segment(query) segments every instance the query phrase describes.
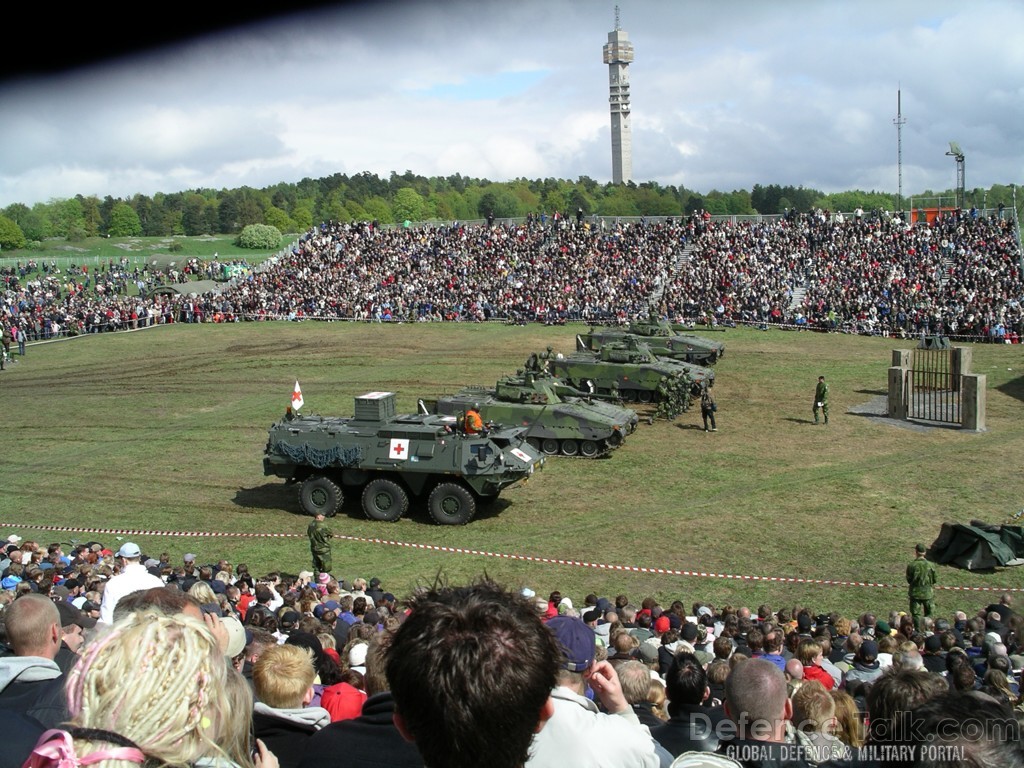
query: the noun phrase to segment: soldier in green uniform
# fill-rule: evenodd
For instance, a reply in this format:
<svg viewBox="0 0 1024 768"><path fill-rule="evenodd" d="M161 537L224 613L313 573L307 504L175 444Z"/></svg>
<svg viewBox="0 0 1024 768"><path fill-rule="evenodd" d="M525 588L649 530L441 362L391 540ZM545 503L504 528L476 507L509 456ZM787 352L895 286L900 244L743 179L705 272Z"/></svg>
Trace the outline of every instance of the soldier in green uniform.
<svg viewBox="0 0 1024 768"><path fill-rule="evenodd" d="M540 353L539 358L540 367L543 372L550 372L550 365L549 361L555 358L552 346L548 345L546 350Z"/></svg>
<svg viewBox="0 0 1024 768"><path fill-rule="evenodd" d="M652 424L655 419L671 419L669 398L671 389L668 377L662 376L657 386L656 391L657 407L653 416L649 417L649 423Z"/></svg>
<svg viewBox="0 0 1024 768"><path fill-rule="evenodd" d="M926 547L922 544L917 544L915 548L916 557L906 568L906 578L908 586L910 614L913 618L915 626L920 632L922 612L924 616L931 617L934 610L934 585L937 580L937 573L934 565L925 558Z"/></svg>
<svg viewBox="0 0 1024 768"><path fill-rule="evenodd" d="M688 371L677 371L674 375L676 379L676 390L678 394L679 404L679 412L685 412L689 410L692 402L691 387L693 383Z"/></svg>
<svg viewBox="0 0 1024 768"><path fill-rule="evenodd" d="M316 515L314 519L308 526L307 533L309 539L313 565L313 569L317 574L324 573L330 573L332 567L331 540L333 533L324 523L325 518L322 513Z"/></svg>
<svg viewBox="0 0 1024 768"><path fill-rule="evenodd" d="M813 409L814 423L819 425L819 408L824 416L824 422L827 426L829 422L829 402L828 404L829 389L824 376L819 376L814 398Z"/></svg>

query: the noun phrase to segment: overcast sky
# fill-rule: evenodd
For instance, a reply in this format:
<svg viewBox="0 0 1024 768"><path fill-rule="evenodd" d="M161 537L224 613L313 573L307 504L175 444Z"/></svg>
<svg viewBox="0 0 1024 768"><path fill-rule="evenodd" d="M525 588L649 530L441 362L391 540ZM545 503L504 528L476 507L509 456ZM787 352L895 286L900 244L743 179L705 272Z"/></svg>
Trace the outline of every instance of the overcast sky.
<svg viewBox="0 0 1024 768"><path fill-rule="evenodd" d="M603 183L611 179L608 73L601 50L615 24L614 1L564 0L505 2L423 0L339 5L256 23L146 51L143 55L88 63L70 71L0 80L0 206L84 195L123 197L200 188L258 187L343 173L462 175L492 179L591 177ZM678 185L700 192L749 189L756 184L800 185L829 192L853 189L897 192L897 89L902 90L902 170L904 195L954 187L957 164L946 153L954 139L966 154L966 188L1024 182L1024 3L1019 0L878 0L805 2L750 0L619 0L621 25L636 49L631 78L634 181ZM47 56L44 44L32 55Z"/></svg>

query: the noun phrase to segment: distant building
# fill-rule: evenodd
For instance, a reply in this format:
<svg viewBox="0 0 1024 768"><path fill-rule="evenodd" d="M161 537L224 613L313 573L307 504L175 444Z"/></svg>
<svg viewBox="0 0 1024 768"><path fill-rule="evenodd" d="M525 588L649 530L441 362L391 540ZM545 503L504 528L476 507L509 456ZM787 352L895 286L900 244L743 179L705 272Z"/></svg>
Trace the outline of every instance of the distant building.
<svg viewBox="0 0 1024 768"><path fill-rule="evenodd" d="M629 81L628 65L634 60L633 44L628 40L627 33L619 27L619 10L616 6L615 30L608 34L608 41L603 48L603 59L609 68L609 97L611 121L612 176L613 184L621 184L630 180L632 175L632 158Z"/></svg>

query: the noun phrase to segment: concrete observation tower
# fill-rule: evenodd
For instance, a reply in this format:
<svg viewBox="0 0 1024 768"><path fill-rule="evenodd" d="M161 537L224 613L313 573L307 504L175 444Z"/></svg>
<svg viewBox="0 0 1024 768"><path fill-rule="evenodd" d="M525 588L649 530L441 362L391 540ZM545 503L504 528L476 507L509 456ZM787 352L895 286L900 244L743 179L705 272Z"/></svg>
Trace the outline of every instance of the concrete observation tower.
<svg viewBox="0 0 1024 768"><path fill-rule="evenodd" d="M633 45L628 39L627 33L620 28L619 9L616 5L615 12L615 29L608 34L608 41L603 48L603 59L609 70L609 96L611 123L612 177L613 184L621 184L630 180L632 175L632 159L629 82L628 66L634 59Z"/></svg>

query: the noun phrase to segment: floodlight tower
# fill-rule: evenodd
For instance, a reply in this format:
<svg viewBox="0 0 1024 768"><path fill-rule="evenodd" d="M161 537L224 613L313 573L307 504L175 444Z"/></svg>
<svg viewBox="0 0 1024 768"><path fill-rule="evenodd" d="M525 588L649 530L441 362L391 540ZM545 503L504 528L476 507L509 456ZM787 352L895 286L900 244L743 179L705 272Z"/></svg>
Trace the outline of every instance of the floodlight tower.
<svg viewBox="0 0 1024 768"><path fill-rule="evenodd" d="M963 210L965 203L965 155L956 141L949 141L950 151L944 154L954 157L956 161L957 173L956 200L956 205L958 209Z"/></svg>
<svg viewBox="0 0 1024 768"><path fill-rule="evenodd" d="M898 194L897 209L901 214L903 210L902 178L902 126L906 123L906 119L902 117L901 108L901 91L898 87L898 104L897 117L892 121L897 128L897 145L898 177Z"/></svg>
<svg viewBox="0 0 1024 768"><path fill-rule="evenodd" d="M633 44L629 42L627 34L620 28L619 7L615 6L615 29L608 34L608 41L603 48L603 59L609 68L609 97L611 122L612 182L617 185L630 180L632 173L630 106L628 66L634 59Z"/></svg>

